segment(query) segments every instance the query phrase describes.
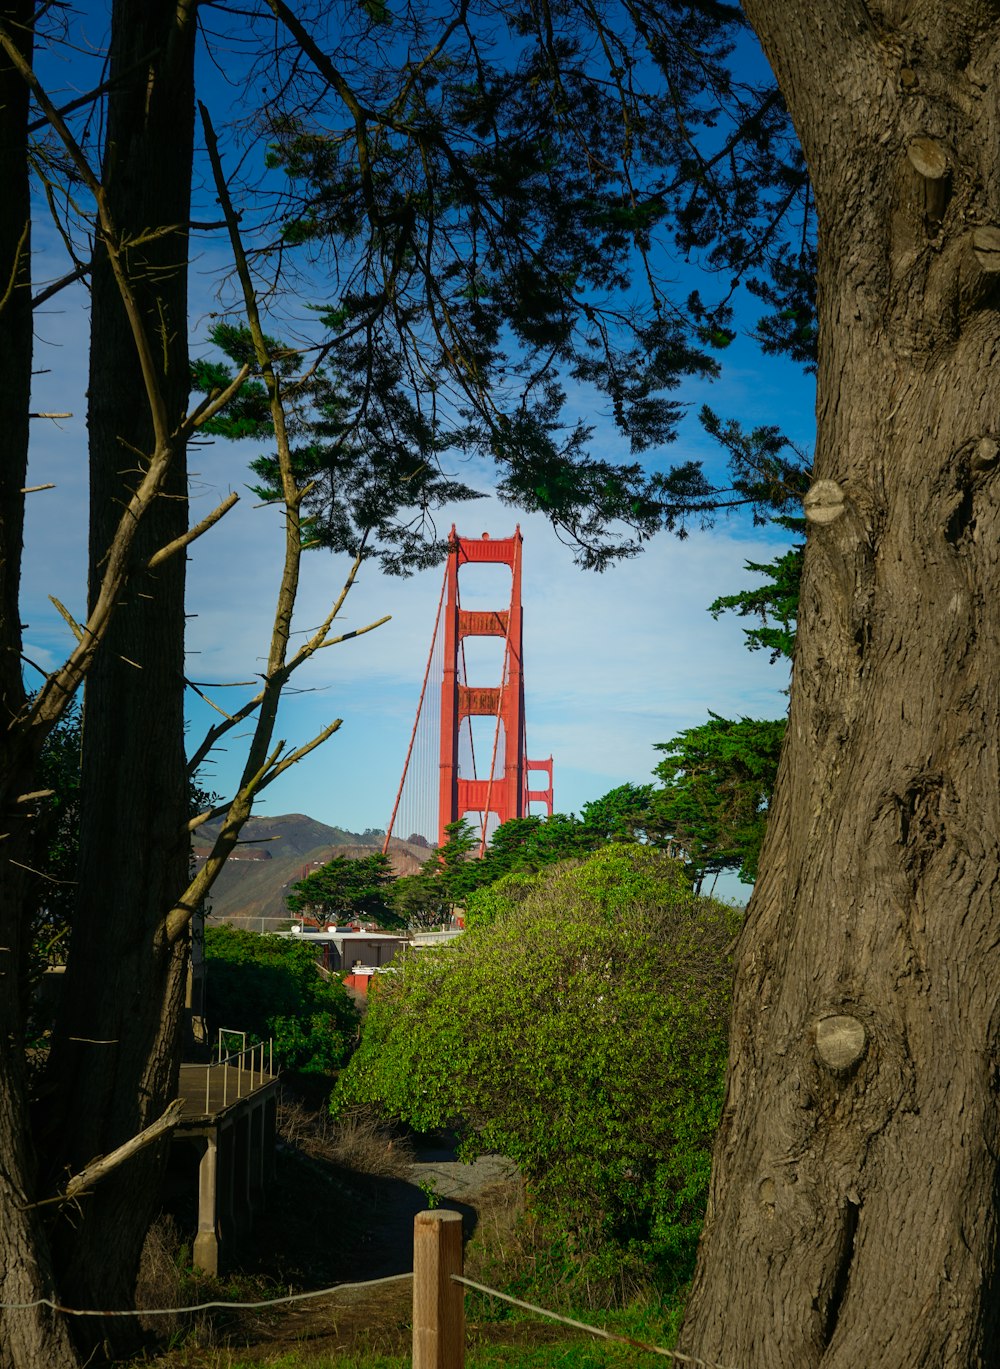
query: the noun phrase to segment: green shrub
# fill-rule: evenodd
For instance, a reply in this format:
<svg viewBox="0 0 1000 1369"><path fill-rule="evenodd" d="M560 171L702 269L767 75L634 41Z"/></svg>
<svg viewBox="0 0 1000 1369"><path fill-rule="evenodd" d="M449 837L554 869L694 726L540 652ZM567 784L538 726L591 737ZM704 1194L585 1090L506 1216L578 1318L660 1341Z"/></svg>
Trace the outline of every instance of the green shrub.
<svg viewBox="0 0 1000 1369"><path fill-rule="evenodd" d="M560 1232L577 1265L615 1284L624 1264L654 1265L670 1284L686 1277L705 1204L711 1141L721 1104L730 990L729 949L738 924L735 910L692 894L679 865L654 849L609 844L584 861L528 876L509 877L470 900L472 928L452 947L408 957L373 993L361 1046L338 1083L332 1106L369 1101L420 1130L457 1126L467 1156L493 1149L514 1158L523 1169L533 1208Z"/></svg>
<svg viewBox="0 0 1000 1369"><path fill-rule="evenodd" d="M504 876L493 883L468 895L465 904L466 927L470 929L492 924L499 916L508 914L520 907L544 876L519 873L513 873Z"/></svg>
<svg viewBox="0 0 1000 1369"><path fill-rule="evenodd" d="M321 977L313 949L288 939L220 926L206 928L205 943L209 1021L213 1029L220 1027L245 1031L252 1042L274 1038L275 1061L281 1068L306 1073L327 1073L343 1065L355 1040L358 1027L358 1014L340 979Z"/></svg>

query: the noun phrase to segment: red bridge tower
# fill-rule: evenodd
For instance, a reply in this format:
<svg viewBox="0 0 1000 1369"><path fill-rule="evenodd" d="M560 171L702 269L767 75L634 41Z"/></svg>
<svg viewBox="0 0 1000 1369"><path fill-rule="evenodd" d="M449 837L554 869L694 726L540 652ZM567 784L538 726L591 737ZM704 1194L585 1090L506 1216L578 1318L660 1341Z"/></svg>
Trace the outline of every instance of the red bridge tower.
<svg viewBox="0 0 1000 1369"><path fill-rule="evenodd" d="M388 851L398 818L417 838L434 833L439 846L446 841L445 827L468 814L478 814L481 855L494 826L528 814L530 803L544 804L550 817L553 810L553 759L530 761L526 753L521 590L521 533L502 539L460 537L452 526L440 601L419 703L399 791L383 849ZM511 600L506 607L466 609L461 604L459 573L462 566L473 563L501 564L511 568ZM501 676L496 685L469 685L466 678L464 643L470 638L496 637L503 640ZM494 720L489 758L475 755L471 719L486 718ZM542 788L529 788L530 772L543 772L547 783ZM429 773L433 765L433 815L427 813ZM434 760L427 752L432 737Z"/></svg>
<svg viewBox="0 0 1000 1369"><path fill-rule="evenodd" d="M493 540L485 533L478 541L459 537L453 525L445 579L444 626L444 663L441 699L441 744L439 812L439 845L446 840L444 828L468 812L481 813L484 838L490 814L501 823L527 814L529 801L544 802L552 814L552 758L538 762L527 759L525 752L525 729L521 587L521 536L519 526L511 538ZM512 574L510 607L496 610L462 610L458 590L458 572L466 563L496 563L510 566ZM464 639L485 636L504 638L503 678L495 688L471 687L461 682L460 659ZM487 778L468 778L459 776L459 736L464 719L478 716L496 718L493 752ZM529 770L546 770L549 785L543 790L528 790Z"/></svg>

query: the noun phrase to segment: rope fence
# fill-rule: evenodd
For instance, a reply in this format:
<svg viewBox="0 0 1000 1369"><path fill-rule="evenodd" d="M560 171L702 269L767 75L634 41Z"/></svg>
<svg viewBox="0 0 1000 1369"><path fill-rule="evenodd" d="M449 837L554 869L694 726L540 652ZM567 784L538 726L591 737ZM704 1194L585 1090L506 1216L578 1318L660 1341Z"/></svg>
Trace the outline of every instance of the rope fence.
<svg viewBox="0 0 1000 1369"><path fill-rule="evenodd" d="M324 1298L335 1294L413 1280L413 1346L412 1369L465 1369L465 1328L464 1287L609 1342L614 1342L697 1369L728 1369L720 1364L597 1327L515 1297L463 1276L463 1219L459 1212L440 1209L418 1213L414 1220L414 1270L361 1282L337 1284L326 1288L253 1301L213 1300L181 1307L110 1310L68 1308L48 1297L22 1303L0 1303L0 1312L46 1307L68 1317L148 1317L196 1313L214 1310L254 1310Z"/></svg>
<svg viewBox="0 0 1000 1369"><path fill-rule="evenodd" d="M466 1278L454 1274L450 1277L454 1282L537 1315L572 1327L608 1341L621 1343L645 1352L669 1358L676 1362L693 1366L697 1369L725 1369L725 1367L687 1354L599 1328L498 1291Z"/></svg>
<svg viewBox="0 0 1000 1369"><path fill-rule="evenodd" d="M46 1307L63 1315L78 1317L151 1317L227 1309L252 1310L322 1298L334 1293L378 1286L413 1278L412 1271L373 1280L351 1283L341 1283L325 1288L249 1302L225 1300L216 1300L170 1308L140 1308L119 1310L75 1309L66 1307L48 1297L22 1303L0 1303L0 1312L7 1310L27 1310Z"/></svg>

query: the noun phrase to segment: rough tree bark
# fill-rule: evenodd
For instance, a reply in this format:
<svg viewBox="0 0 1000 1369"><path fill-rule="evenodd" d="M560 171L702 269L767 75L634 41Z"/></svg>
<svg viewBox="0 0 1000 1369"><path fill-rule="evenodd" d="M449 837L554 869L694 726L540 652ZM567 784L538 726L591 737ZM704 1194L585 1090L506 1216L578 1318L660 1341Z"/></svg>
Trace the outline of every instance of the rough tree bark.
<svg viewBox="0 0 1000 1369"><path fill-rule="evenodd" d="M183 442L176 442L165 489L139 528L133 548L133 573L85 686L79 886L62 1007L50 1057L51 1110L41 1142L50 1184L126 1141L157 1117L175 1092L186 941L168 942L164 917L188 879L187 786L183 728L184 552L174 555L151 572L142 568L154 553L187 531L187 474ZM117 0L113 8L107 133L101 181L120 241L132 241L124 261L155 352L155 381L167 430L177 429L188 399L187 306L188 224L194 126L195 0ZM88 424L90 436L90 592L92 605L118 518L161 436L154 431L150 391L107 253L97 250L94 263ZM157 1191L164 1146L153 1146L103 1181L56 1230L57 1273L62 1300L70 1306L131 1306L139 1255ZM131 1324L85 1322L72 1328L78 1342L110 1337L119 1350Z"/></svg>
<svg viewBox="0 0 1000 1369"><path fill-rule="evenodd" d="M27 148L28 90L12 63L0 54L0 249L0 502L0 747L2 862L0 876L0 1202L0 1302L31 1302L53 1293L51 1254L39 1209L31 1208L36 1174L33 1151L25 1129L27 1098L23 1021L26 866L34 862L29 825L31 805L17 800L31 789L33 754L10 725L25 712L19 603L32 357L32 320L30 278L30 214ZM44 1307L18 1316L0 1313L0 1364L5 1369L38 1369L64 1361L71 1353L65 1326ZM0 6L0 16L13 32L23 57L31 61L33 0L13 0Z"/></svg>
<svg viewBox="0 0 1000 1369"><path fill-rule="evenodd" d="M1000 812L997 757L1000 752L1000 214L1000 16L985 0L889 0L881 7L853 1L746 0L745 7L777 74L807 156L820 215L818 433L789 731L759 876L740 947L728 1087L699 1262L681 1345L707 1360L744 1369L978 1367L1000 1363L997 1214L1000 1143Z"/></svg>

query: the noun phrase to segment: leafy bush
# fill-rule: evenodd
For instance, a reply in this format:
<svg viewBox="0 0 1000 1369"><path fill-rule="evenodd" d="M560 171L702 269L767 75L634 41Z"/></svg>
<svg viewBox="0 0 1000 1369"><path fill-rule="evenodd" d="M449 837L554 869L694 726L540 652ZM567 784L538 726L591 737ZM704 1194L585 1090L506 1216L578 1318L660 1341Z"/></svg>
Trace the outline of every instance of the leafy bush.
<svg viewBox="0 0 1000 1369"><path fill-rule="evenodd" d="M652 848L609 844L582 862L505 880L470 899L470 930L451 947L410 957L372 995L362 1043L337 1085L333 1107L369 1101L420 1130L456 1126L467 1155L495 1149L521 1164L534 1210L557 1230L579 1270L613 1288L627 1263L655 1267L670 1283L687 1277L707 1190L710 1145L721 1103L730 989L729 949L738 924L735 910L692 894L678 863Z"/></svg>
<svg viewBox="0 0 1000 1369"><path fill-rule="evenodd" d="M245 1031L253 1042L274 1037L275 1060L283 1068L305 1073L328 1073L344 1063L357 1035L358 1013L339 978L322 978L312 948L284 938L220 926L205 928L205 953L207 965L208 1016L213 1028L224 1027Z"/></svg>
<svg viewBox="0 0 1000 1369"><path fill-rule="evenodd" d="M465 902L466 928L480 928L496 921L498 917L512 913L527 900L538 885L538 875L514 873L505 875L492 884L471 893Z"/></svg>

